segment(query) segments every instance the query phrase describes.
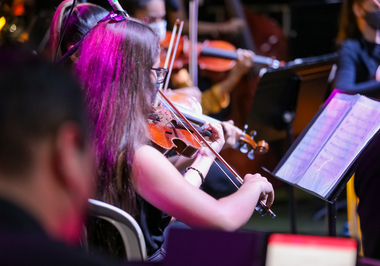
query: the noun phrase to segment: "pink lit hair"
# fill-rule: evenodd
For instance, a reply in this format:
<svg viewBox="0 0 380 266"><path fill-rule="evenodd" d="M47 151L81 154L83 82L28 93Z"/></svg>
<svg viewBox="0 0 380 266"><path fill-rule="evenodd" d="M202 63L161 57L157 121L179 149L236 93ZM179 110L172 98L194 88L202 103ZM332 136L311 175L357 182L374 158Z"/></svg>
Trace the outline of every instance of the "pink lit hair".
<svg viewBox="0 0 380 266"><path fill-rule="evenodd" d="M159 38L147 25L135 19L130 18L121 22L115 22L111 20L99 23L88 35L82 45L76 69L77 74L82 82L85 92L96 151L96 158L98 174L97 189L97 198L121 208L135 215L136 207L136 195L131 184L132 162L136 149L141 145L147 143L148 139L146 126L148 114L151 110L151 101L154 90L154 85L151 79L151 68L159 56ZM121 181L116 180L117 162L123 151L124 168Z"/></svg>

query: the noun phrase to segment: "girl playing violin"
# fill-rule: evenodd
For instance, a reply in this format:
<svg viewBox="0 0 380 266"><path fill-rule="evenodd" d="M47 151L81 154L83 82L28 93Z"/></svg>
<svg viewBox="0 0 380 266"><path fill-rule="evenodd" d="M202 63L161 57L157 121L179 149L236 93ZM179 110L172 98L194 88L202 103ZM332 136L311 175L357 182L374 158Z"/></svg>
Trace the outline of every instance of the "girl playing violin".
<svg viewBox="0 0 380 266"><path fill-rule="evenodd" d="M174 217L192 227L214 228L231 231L237 230L249 220L260 198L270 207L274 199L274 192L271 184L263 176L247 174L244 183L238 191L227 197L217 200L198 189L216 155L204 148L199 150L190 170L183 177L177 170L160 152L148 145L147 120L152 108L151 103L155 97L157 84L163 82L166 71L159 68L159 37L149 26L135 19L127 18L119 14L109 16L95 26L86 37L82 45L76 68L76 73L82 83L87 102L89 115L92 126L92 135L95 149L98 178L97 183L97 198L121 208L125 210L135 217L143 230L149 259L162 258L163 229L170 223L170 217L166 217L164 213ZM219 152L224 143L223 133L220 125L205 125L212 133L210 140L213 148Z"/></svg>

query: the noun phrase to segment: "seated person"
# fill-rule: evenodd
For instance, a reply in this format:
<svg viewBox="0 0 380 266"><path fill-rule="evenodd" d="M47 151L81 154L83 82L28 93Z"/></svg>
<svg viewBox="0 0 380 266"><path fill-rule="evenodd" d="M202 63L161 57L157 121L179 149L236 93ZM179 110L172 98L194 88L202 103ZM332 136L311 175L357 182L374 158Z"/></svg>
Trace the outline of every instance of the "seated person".
<svg viewBox="0 0 380 266"><path fill-rule="evenodd" d="M83 231L83 224L88 203L88 198L93 196L93 157L87 125L85 110L80 87L69 74L46 63L28 50L3 46L0 50L0 216L0 265L113 265L112 262L86 254L77 247Z"/></svg>

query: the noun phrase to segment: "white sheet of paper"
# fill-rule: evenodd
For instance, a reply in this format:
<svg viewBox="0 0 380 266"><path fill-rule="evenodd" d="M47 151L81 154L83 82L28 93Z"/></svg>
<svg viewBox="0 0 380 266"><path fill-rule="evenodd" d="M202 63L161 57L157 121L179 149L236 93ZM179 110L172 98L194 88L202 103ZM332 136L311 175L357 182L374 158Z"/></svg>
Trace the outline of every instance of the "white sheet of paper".
<svg viewBox="0 0 380 266"><path fill-rule="evenodd" d="M358 95L353 95L341 94L337 93L334 97L328 104L313 125L308 131L287 160L277 172L275 175L291 182L296 183L303 175L321 148L352 105L355 100L360 96Z"/></svg>
<svg viewBox="0 0 380 266"><path fill-rule="evenodd" d="M358 101L350 111L328 141L311 165L297 184L303 187L319 194L325 196L329 190L337 181L344 171L354 159L376 132L379 128L380 122L380 103L369 99L363 96Z"/></svg>

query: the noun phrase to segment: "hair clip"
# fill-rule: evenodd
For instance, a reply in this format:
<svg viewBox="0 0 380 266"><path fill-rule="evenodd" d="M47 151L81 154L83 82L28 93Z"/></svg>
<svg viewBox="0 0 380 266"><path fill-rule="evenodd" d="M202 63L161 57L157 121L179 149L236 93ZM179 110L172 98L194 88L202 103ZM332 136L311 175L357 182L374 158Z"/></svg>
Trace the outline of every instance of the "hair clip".
<svg viewBox="0 0 380 266"><path fill-rule="evenodd" d="M112 11L105 17L100 21L102 22L107 20L111 20L117 22L118 22L126 20L129 16L126 11L117 10L113 10L115 11Z"/></svg>

